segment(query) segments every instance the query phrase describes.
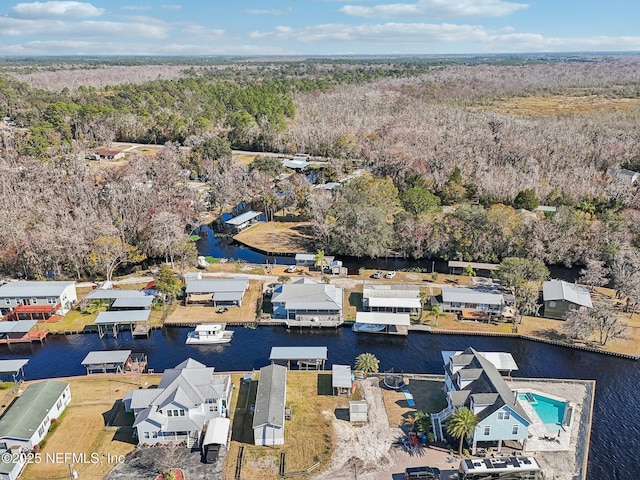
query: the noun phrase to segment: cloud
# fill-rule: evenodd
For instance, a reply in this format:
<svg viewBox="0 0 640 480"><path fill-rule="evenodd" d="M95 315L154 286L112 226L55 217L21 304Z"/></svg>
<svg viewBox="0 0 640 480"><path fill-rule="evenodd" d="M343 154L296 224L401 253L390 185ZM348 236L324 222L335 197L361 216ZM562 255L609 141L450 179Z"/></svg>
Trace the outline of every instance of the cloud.
<svg viewBox="0 0 640 480"><path fill-rule="evenodd" d="M342 13L352 16L371 18L435 18L439 19L467 17L491 17L504 16L519 10L528 8L528 4L516 3L500 0L420 0L416 3L403 3L385 4L373 6L346 5L339 9Z"/></svg>
<svg viewBox="0 0 640 480"><path fill-rule="evenodd" d="M221 29L214 29L205 27L201 25L187 25L182 29L182 33L204 39L220 39L226 35L225 30Z"/></svg>
<svg viewBox="0 0 640 480"><path fill-rule="evenodd" d="M121 8L125 10L138 11L145 11L150 10L153 8L150 6L122 6Z"/></svg>
<svg viewBox="0 0 640 480"><path fill-rule="evenodd" d="M161 8L168 10L181 10L182 8L182 6L181 5L173 4L166 4L161 6L163 7Z"/></svg>
<svg viewBox="0 0 640 480"><path fill-rule="evenodd" d="M89 3L78 2L74 1L49 1L47 2L19 3L12 7L13 12L11 16L18 18L31 19L49 19L53 17L78 18L101 16L105 11L104 9L95 7Z"/></svg>
<svg viewBox="0 0 640 480"><path fill-rule="evenodd" d="M246 9L245 12L250 14L263 15L285 15L289 14L294 10L290 7L283 9Z"/></svg>
<svg viewBox="0 0 640 480"><path fill-rule="evenodd" d="M13 36L30 36L34 35L79 38L94 38L99 37L112 38L116 36L123 38L165 38L168 34L168 28L165 24L159 23L154 24L143 22L133 22L129 23L106 21L82 21L71 23L60 20L29 20L15 19L8 17L0 17L0 35Z"/></svg>
<svg viewBox="0 0 640 480"><path fill-rule="evenodd" d="M372 53L387 53L391 51L402 51L406 53L428 53L433 51L467 53L552 52L587 51L640 51L640 36L630 36L610 37L606 36L584 37L547 37L534 33L516 33L509 27L499 30L490 30L481 25L468 25L445 23L436 24L424 23L391 23L358 25L344 24L326 24L296 28L281 25L268 32L253 31L249 37L255 40L287 42L298 42L307 44L338 43L348 44L350 50Z"/></svg>

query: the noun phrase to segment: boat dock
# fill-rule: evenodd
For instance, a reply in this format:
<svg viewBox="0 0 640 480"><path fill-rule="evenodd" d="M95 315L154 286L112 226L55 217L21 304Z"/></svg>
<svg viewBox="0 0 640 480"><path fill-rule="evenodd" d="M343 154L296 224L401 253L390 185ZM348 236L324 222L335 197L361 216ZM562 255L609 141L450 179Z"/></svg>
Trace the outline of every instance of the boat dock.
<svg viewBox="0 0 640 480"><path fill-rule="evenodd" d="M139 325L135 325L135 327L132 332L132 335L134 338L139 337L144 337L148 338L150 334L151 330L151 326L147 324L137 324Z"/></svg>

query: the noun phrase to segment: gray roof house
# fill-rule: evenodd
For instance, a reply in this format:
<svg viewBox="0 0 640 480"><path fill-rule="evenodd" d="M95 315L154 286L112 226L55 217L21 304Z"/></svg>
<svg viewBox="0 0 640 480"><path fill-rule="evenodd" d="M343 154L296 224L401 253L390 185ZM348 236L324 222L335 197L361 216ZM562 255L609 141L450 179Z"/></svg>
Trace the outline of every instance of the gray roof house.
<svg viewBox="0 0 640 480"><path fill-rule="evenodd" d="M199 444L204 426L211 418L226 417L232 393L231 375L225 374L214 374L214 369L189 358L172 369L166 369L157 388L132 390L124 398L125 410L134 412L135 420L133 425L136 429L139 444L180 443L185 441L188 448Z"/></svg>
<svg viewBox="0 0 640 480"><path fill-rule="evenodd" d="M274 292L271 299L273 306L273 317L291 320L330 323L338 324L342 322L343 296L343 289L330 284L317 284L304 278L290 284L284 284L277 287Z"/></svg>
<svg viewBox="0 0 640 480"><path fill-rule="evenodd" d="M640 173L627 169L622 168L618 169L614 168L610 168L608 172L612 179L631 185L635 185L640 179Z"/></svg>
<svg viewBox="0 0 640 480"><path fill-rule="evenodd" d="M281 365L271 364L260 369L260 373L252 426L254 433L254 444L264 446L283 445L285 439L284 435L287 368Z"/></svg>
<svg viewBox="0 0 640 480"><path fill-rule="evenodd" d="M463 312L463 310L469 310L486 313L492 315L497 315L501 314L505 304L504 296L500 293L484 291L480 289L443 287L441 296L438 298L432 298L432 304L436 301L444 312Z"/></svg>
<svg viewBox="0 0 640 480"><path fill-rule="evenodd" d="M0 478L4 480L16 480L27 462L27 457L18 454L29 452L45 438L53 420L57 419L66 408L71 400L71 395L69 383L49 380L29 385L22 394L11 404L0 418L0 454L11 453L11 456L2 455L0 459Z"/></svg>
<svg viewBox="0 0 640 480"><path fill-rule="evenodd" d="M588 309L593 307L590 294L588 289L575 284L557 280L555 281L546 281L542 283L543 291L544 313L545 317L557 319L565 319L568 312L572 310Z"/></svg>
<svg viewBox="0 0 640 480"><path fill-rule="evenodd" d="M229 279L195 279L188 282L186 288L186 304L197 303L211 303L215 306L221 305L230 306L241 306L244 295L249 286L249 282L248 277L237 277Z"/></svg>
<svg viewBox="0 0 640 480"><path fill-rule="evenodd" d="M496 446L499 452L505 440L520 442L524 445L528 436L528 429L532 422L520 402L516 393L510 389L492 359L499 362L499 366L511 368L516 364L504 354L494 355L479 352L470 347L462 352L442 352L445 363L445 388L448 406L440 412L431 415L433 429L438 440L444 439L444 423L460 407L467 407L477 416L478 424L470 438L474 454L478 442Z"/></svg>
<svg viewBox="0 0 640 480"><path fill-rule="evenodd" d="M50 315L65 315L77 301L75 282L63 281L12 281L0 286L0 311L5 315L19 307L16 311L16 319L39 319L32 314L44 312Z"/></svg>

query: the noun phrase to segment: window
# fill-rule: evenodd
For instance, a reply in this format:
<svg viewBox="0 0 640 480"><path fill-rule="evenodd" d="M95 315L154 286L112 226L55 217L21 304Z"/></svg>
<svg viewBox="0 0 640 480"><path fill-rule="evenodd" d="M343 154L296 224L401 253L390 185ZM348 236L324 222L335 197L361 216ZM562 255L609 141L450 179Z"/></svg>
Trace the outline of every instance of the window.
<svg viewBox="0 0 640 480"><path fill-rule="evenodd" d="M173 411L171 410L167 410L167 415L168 417L172 417L173 415Z"/></svg>
<svg viewBox="0 0 640 480"><path fill-rule="evenodd" d="M47 299L47 303L52 305L57 303L55 297L48 297Z"/></svg>
<svg viewBox="0 0 640 480"><path fill-rule="evenodd" d="M506 411L500 411L502 412L498 412L498 420L509 420L510 418L510 412Z"/></svg>
<svg viewBox="0 0 640 480"><path fill-rule="evenodd" d="M518 434L519 426L520 425L514 424L512 427L512 435L516 435Z"/></svg>
<svg viewBox="0 0 640 480"><path fill-rule="evenodd" d="M31 303L35 305L36 304L38 303L38 299L36 298L32 298L31 301Z"/></svg>
<svg viewBox="0 0 640 480"><path fill-rule="evenodd" d="M38 431L38 435L41 436L44 432L44 425L40 427Z"/></svg>
<svg viewBox="0 0 640 480"><path fill-rule="evenodd" d="M556 301L549 301L548 303L549 307L554 308L556 307Z"/></svg>
<svg viewBox="0 0 640 480"><path fill-rule="evenodd" d="M485 426L484 429L484 434L485 436L489 436L491 432L491 427L489 426Z"/></svg>
<svg viewBox="0 0 640 480"><path fill-rule="evenodd" d="M5 298L5 304L7 305L11 305L11 299L9 298Z"/></svg>
<svg viewBox="0 0 640 480"><path fill-rule="evenodd" d="M144 437L144 439L149 439L150 437L150 433L145 431L143 435Z"/></svg>
<svg viewBox="0 0 640 480"><path fill-rule="evenodd" d="M185 415L185 410L180 410L180 416L184 417Z"/></svg>
<svg viewBox="0 0 640 480"><path fill-rule="evenodd" d="M173 415L174 417L178 417L179 415L179 411L176 409L173 410Z"/></svg>
<svg viewBox="0 0 640 480"><path fill-rule="evenodd" d="M152 431L152 438L156 438L158 437L158 433L154 431L153 433Z"/></svg>
<svg viewBox="0 0 640 480"><path fill-rule="evenodd" d="M61 408L62 404L62 400L59 400L56 405L56 408L59 409Z"/></svg>

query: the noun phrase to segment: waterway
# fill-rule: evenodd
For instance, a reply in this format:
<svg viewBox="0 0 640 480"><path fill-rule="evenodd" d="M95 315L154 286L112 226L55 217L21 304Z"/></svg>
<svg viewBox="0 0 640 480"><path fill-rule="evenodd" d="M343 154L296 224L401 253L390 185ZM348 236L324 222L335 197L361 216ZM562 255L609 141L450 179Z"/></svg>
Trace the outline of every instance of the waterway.
<svg viewBox="0 0 640 480"><path fill-rule="evenodd" d="M445 350L461 350L471 345L478 350L511 352L520 368L512 376L597 379L588 479L592 480L636 478L640 470L637 462L640 443L640 404L637 393L640 377L639 364L635 361L517 339L471 336L441 335L413 332L406 338L392 338L381 335L354 334L349 328L326 331L287 331L281 327L259 327L258 329L236 328L233 341L226 346L188 346L184 344L189 328L171 328L153 331L149 339L133 339L127 331L118 338L99 338L97 334L51 336L44 344L0 346L0 358L30 358L25 370L26 380L86 374L80 363L90 350L129 349L147 354L150 368L158 372L174 366L189 357L222 371L246 371L268 365L271 346L328 346L328 369L332 363L353 365L356 355L371 351L380 361L380 369L420 373L442 374L443 369L440 351Z"/></svg>
<svg viewBox="0 0 640 480"><path fill-rule="evenodd" d="M281 255L273 256L265 255L234 241L229 237L215 236L211 226L205 225L196 231L201 237L197 244L199 254L216 258L226 258L232 260L240 260L256 264L264 264L291 265L295 264L294 257ZM339 256L340 259L351 274L356 274L359 268L390 270L401 270L411 268L420 268L427 272L449 273L447 261L440 259L419 259L388 257L375 258ZM568 268L561 266L554 265L548 266L552 278L573 282L579 277L579 268ZM479 275L488 273L480 270Z"/></svg>

